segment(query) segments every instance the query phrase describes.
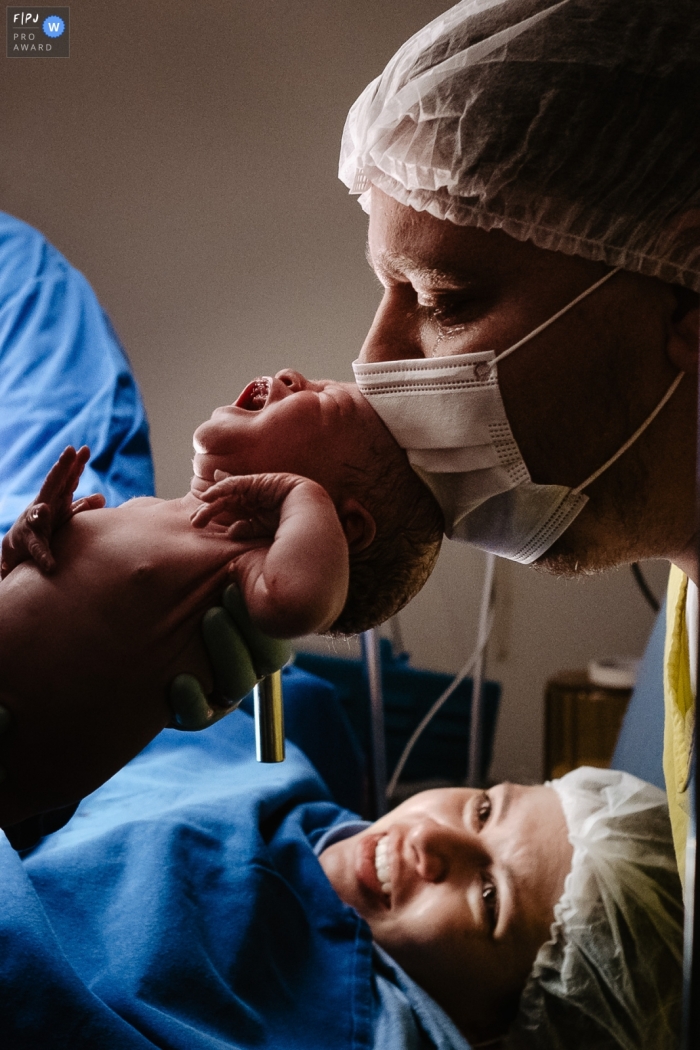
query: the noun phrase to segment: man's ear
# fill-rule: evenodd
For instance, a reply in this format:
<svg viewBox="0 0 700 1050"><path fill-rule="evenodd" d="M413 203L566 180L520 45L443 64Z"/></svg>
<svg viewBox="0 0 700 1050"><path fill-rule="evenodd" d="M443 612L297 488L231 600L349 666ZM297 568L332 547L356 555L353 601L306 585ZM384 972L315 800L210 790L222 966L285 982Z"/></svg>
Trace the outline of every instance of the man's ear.
<svg viewBox="0 0 700 1050"><path fill-rule="evenodd" d="M698 350L700 311L700 296L690 289L678 286L672 286L677 305L670 322L670 330L667 345L668 356L676 367L685 372L696 373L698 368Z"/></svg>
<svg viewBox="0 0 700 1050"><path fill-rule="evenodd" d="M348 497L342 503L338 509L338 514L348 545L351 554L358 553L368 547L374 540L376 533L376 524L373 517L366 508L355 499Z"/></svg>

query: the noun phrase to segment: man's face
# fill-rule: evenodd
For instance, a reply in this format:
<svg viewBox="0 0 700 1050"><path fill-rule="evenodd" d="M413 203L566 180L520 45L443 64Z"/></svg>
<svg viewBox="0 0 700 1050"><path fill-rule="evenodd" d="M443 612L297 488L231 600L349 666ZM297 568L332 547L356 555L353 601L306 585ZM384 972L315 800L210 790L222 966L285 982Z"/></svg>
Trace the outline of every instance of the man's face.
<svg viewBox="0 0 700 1050"><path fill-rule="evenodd" d="M349 477L361 484L365 472L371 482L371 472L379 459L401 454L382 422L353 384L328 380L310 381L294 370L284 370L275 376L257 379L247 386L234 404L216 409L209 420L195 431L194 491L213 481L215 469L238 475L268 472L287 472L302 475L320 483L337 503L343 494Z"/></svg>
<svg viewBox="0 0 700 1050"><path fill-rule="evenodd" d="M655 280L621 272L498 366L500 388L511 427L534 482L578 486L620 448L657 404L679 371L666 353L671 319L677 304L671 287ZM359 360L374 361L505 350L538 327L607 272L604 265L538 248L498 232L458 226L406 207L373 188L368 247L370 261L385 291ZM693 532L693 441L683 428L694 403L692 380L681 384L671 403L632 449L588 489L590 503L542 563L564 571L577 567L593 569L640 557L671 557L675 547L687 544ZM672 506L670 521L660 508Z"/></svg>
<svg viewBox="0 0 700 1050"><path fill-rule="evenodd" d="M572 854L561 804L553 788L503 784L487 792L470 789L438 789L416 795L358 835L330 846L321 854L320 862L339 896L358 911L369 924L375 940L427 990L471 1037L487 1038L504 1007L520 994L539 947L548 938L554 905L561 895Z"/></svg>

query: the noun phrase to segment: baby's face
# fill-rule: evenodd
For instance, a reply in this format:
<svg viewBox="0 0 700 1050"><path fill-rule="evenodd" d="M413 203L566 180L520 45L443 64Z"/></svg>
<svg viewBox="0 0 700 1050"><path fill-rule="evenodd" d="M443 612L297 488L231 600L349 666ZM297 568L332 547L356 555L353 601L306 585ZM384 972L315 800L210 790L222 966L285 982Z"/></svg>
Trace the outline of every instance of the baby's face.
<svg viewBox="0 0 700 1050"><path fill-rule="evenodd" d="M539 948L547 940L554 909L571 865L572 851L559 798L551 787L502 784L486 792L472 789L439 789L418 794L357 835L327 847L319 861L340 897L366 919L378 944L387 950L445 1009L470 1037L488 1038L490 1026L503 1014L503 1004L521 991Z"/></svg>
<svg viewBox="0 0 700 1050"><path fill-rule="evenodd" d="M310 381L294 370L283 370L274 377L259 378L250 383L233 404L216 409L209 420L197 429L194 436L195 454L193 491L198 491L212 481L216 469L237 475L270 472L287 472L307 477L321 484L337 504L349 479L357 485L365 475L371 485L378 461L401 453L387 429L354 384L328 380Z"/></svg>

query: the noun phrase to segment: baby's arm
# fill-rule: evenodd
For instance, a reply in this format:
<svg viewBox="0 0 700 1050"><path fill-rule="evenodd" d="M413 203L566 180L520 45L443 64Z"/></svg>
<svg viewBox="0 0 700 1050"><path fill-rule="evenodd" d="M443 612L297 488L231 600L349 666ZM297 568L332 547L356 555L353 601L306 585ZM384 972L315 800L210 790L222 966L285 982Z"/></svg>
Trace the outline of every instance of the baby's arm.
<svg viewBox="0 0 700 1050"><path fill-rule="evenodd" d="M225 476L199 497L206 504L193 512L192 521L196 527L203 527L213 521L227 527L229 538L251 545L232 558L231 568L253 622L273 637L288 638L328 628L336 620L346 601L349 578L349 559L347 542L330 496L320 485L306 478L288 474L262 474L237 477Z"/></svg>
<svg viewBox="0 0 700 1050"><path fill-rule="evenodd" d="M5 578L19 563L32 559L46 575L55 571L56 564L51 551L51 539L55 531L76 514L85 510L103 508L106 499L100 494L95 494L73 502L74 493L90 454L86 445L77 451L69 445L48 473L37 498L22 513L2 541L2 555L0 563L0 578Z"/></svg>

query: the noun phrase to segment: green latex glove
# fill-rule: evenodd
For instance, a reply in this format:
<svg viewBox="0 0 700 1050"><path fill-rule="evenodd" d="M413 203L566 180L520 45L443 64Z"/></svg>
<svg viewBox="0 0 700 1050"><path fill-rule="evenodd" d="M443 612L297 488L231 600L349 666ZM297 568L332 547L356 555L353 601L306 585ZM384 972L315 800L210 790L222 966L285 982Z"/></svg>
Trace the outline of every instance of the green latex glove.
<svg viewBox="0 0 700 1050"><path fill-rule="evenodd" d="M169 704L173 715L172 728L191 731L204 729L234 710L260 679L283 666L291 657L291 647L288 642L270 638L252 624L238 588L231 584L224 592L223 605L209 609L202 620L202 633L206 649L214 669L215 690L211 698L206 697L197 678L188 674L180 674L172 683L169 694Z"/></svg>

